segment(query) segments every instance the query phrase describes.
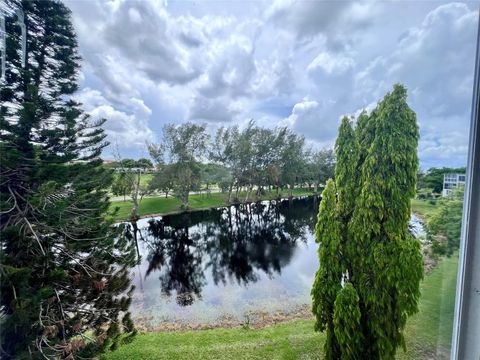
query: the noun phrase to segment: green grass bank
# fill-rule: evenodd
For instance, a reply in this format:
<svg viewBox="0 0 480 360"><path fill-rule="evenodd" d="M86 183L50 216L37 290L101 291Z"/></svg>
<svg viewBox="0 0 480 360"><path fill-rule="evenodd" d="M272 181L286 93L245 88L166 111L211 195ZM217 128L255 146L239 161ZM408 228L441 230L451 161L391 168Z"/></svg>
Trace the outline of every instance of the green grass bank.
<svg viewBox="0 0 480 360"><path fill-rule="evenodd" d="M170 213L181 212L181 201L174 197L147 197L141 201L138 212L138 216L172 214ZM227 200L228 194L218 192L207 194L193 194L189 196L190 210L198 210L224 206L228 205ZM111 209L119 208L118 212L115 216L114 220L123 220L128 219L133 205L133 201L112 201L111 205ZM310 195L316 195L313 191L306 189L299 188L293 190L293 196L296 197ZM267 192L261 196L259 200L268 200L275 199L277 195L275 191ZM281 197L288 197L288 190L281 191ZM240 198L244 200L246 193L241 191Z"/></svg>
<svg viewBox="0 0 480 360"><path fill-rule="evenodd" d="M416 213L416 214L425 219L429 217L433 212L437 210L438 206L437 207L436 203L432 203L428 200L412 199L411 202L412 212Z"/></svg>
<svg viewBox="0 0 480 360"><path fill-rule="evenodd" d="M158 359L285 359L321 359L324 334L313 332L313 320L297 320L261 329L219 329L195 331L146 333L138 335L134 341L121 347L116 351L102 356L103 360ZM399 349L397 359L448 359L451 340L457 265L457 257L443 259L438 266L421 284L422 295L419 306L419 312L408 320L406 331L407 352Z"/></svg>
<svg viewBox="0 0 480 360"><path fill-rule="evenodd" d="M139 216L172 214L171 213L181 212L181 201L175 197L147 197L141 201L138 212ZM207 194L193 194L189 196L190 210L198 210L224 206L228 205L226 193L213 193ZM436 210L437 206L426 200L412 199L412 211L423 218L428 217L432 212ZM133 203L131 200L123 201L124 200L111 201L111 211L118 207L118 212L113 219L120 221L128 219ZM317 194L308 189L299 188L293 190L293 197L314 195ZM272 191L262 195L260 200L271 200L276 198L276 192ZM288 190L281 191L281 197L288 197ZM240 194L241 199L245 198L245 191Z"/></svg>

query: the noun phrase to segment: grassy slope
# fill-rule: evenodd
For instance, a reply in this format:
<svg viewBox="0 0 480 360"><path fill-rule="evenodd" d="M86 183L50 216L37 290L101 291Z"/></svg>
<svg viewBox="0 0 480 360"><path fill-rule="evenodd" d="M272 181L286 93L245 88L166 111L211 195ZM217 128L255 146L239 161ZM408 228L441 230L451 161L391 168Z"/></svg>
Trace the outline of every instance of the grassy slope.
<svg viewBox="0 0 480 360"><path fill-rule="evenodd" d="M319 358L324 336L313 331L312 321L301 320L257 330L237 329L230 330L220 329L177 333L173 332L159 333L150 333L138 336L132 343L120 347L118 351L109 354L104 359L116 359L120 360L135 359L218 359L296 359L300 356L307 358Z"/></svg>
<svg viewBox="0 0 480 360"><path fill-rule="evenodd" d="M152 214L163 214L180 211L181 201L174 197L165 198L163 197L156 197L154 198L145 198L141 201L138 212L140 216ZM189 200L191 210L218 207L226 205L227 195L226 193L211 193L210 195L204 194L198 194L190 195ZM128 218L131 209L133 205L132 201L113 201L111 205L112 210L113 209L118 206L119 210L115 218L117 220L122 220ZM293 196L313 195L313 192L303 189L294 189ZM271 199L276 198L276 193L274 192L267 193L262 196L262 200ZM287 196L288 191L282 191L282 196ZM241 193L241 198L245 197L246 193Z"/></svg>
<svg viewBox="0 0 480 360"><path fill-rule="evenodd" d="M437 205L432 204L428 201L426 200L412 199L411 201L412 211L423 217L427 217L433 212L437 209Z"/></svg>
<svg viewBox="0 0 480 360"><path fill-rule="evenodd" d="M443 259L436 269L424 280L421 286L421 290L422 294L419 306L419 313L412 317L407 324L406 332L407 348L407 354L400 350L399 358L412 359L421 358L438 359L448 359L453 326L454 307L456 284L458 257L457 253L450 258Z"/></svg>
<svg viewBox="0 0 480 360"><path fill-rule="evenodd" d="M141 216L153 214L165 214L180 211L181 201L174 197L163 198L165 197L156 197L154 198L146 198L141 201L138 213ZM198 194L190 195L190 206L192 210L224 206L227 205L226 199L227 195L224 193L211 193L210 195L202 194ZM123 220L128 218L131 209L133 205L132 201L123 201L112 201L111 206L112 210L118 206L119 210L114 220ZM412 202L412 211L424 217L436 209L436 205L432 205L427 201L414 199ZM305 189L294 189L293 196L313 195L313 192ZM267 193L262 198L262 200L272 199L276 197L276 192ZM281 196L287 197L288 191L284 190ZM245 198L245 193L241 192L241 198ZM151 176L149 173L143 176Z"/></svg>
<svg viewBox="0 0 480 360"><path fill-rule="evenodd" d="M146 185L153 177L153 174L147 173L145 174L141 174L140 177L140 182L142 185ZM114 176L115 178L119 176L120 173L114 173Z"/></svg>
<svg viewBox="0 0 480 360"><path fill-rule="evenodd" d="M313 332L313 320L297 320L267 328L254 330L242 329L219 329L198 331L149 333L138 335L134 341L103 357L105 360L150 359L309 359L321 359L324 335ZM406 332L407 353L399 350L398 359L438 359L447 358L451 337L457 261L455 257L443 261L421 284L422 294L418 313L408 321Z"/></svg>

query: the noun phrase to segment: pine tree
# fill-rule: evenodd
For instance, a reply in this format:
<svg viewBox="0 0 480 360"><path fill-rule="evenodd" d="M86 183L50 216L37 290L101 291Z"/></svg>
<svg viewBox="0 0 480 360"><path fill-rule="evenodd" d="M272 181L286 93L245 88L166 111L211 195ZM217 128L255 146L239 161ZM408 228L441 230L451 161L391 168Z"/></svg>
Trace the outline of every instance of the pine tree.
<svg viewBox="0 0 480 360"><path fill-rule="evenodd" d="M2 358L73 358L77 356L90 356L107 347L115 347L120 339L119 332L124 329L126 337L135 333L128 311L131 291L128 269L136 262L134 246L121 236L105 216L109 206L106 190L111 186L112 173L101 166L100 152L107 145L102 127L103 121L92 121L70 97L76 91L80 57L77 52L77 44L68 9L59 1L7 1L6 6L7 59L6 74L0 88L0 143L1 163L0 206L1 212L0 239L1 344L0 353ZM22 21L25 25L26 45L22 50ZM93 336L87 336L87 330L93 330Z"/></svg>
<svg viewBox="0 0 480 360"><path fill-rule="evenodd" d="M319 253L342 254L338 262L344 266L343 281L325 284L337 290L333 307L321 301L316 313L325 313L324 318L333 318L335 339L328 342L336 345L326 353L329 359L352 359L356 358L383 359L394 358L398 346L405 347L403 332L408 317L417 311L418 300L420 295L419 284L423 274L423 266L420 244L407 230L411 212L410 199L414 196L418 160L416 151L419 137L415 113L408 107L406 89L400 85L395 85L393 91L387 94L369 116L364 112L359 116L355 130L347 118L342 119L336 144L337 161L336 168L337 210L327 213L319 214L319 223L339 222L338 230L330 229L319 235L320 248ZM338 279L338 266L331 269L322 265L324 259L320 256L320 269L324 268L327 277ZM342 239L336 242L323 242L323 238L329 239L334 236ZM318 290L313 294L313 304L319 303ZM321 249L322 246L334 246L329 249Z"/></svg>

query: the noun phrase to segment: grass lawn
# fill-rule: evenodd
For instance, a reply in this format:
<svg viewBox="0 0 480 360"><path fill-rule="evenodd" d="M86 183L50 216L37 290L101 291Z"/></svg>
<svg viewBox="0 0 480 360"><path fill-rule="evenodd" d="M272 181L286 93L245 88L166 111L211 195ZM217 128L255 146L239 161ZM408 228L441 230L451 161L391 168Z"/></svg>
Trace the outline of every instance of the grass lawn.
<svg viewBox="0 0 480 360"><path fill-rule="evenodd" d="M407 323L406 331L407 353L399 352L399 359L410 359L424 358L433 359L449 359L453 324L455 295L457 274L458 254L456 253L450 258L446 258L442 260L434 271L425 278L421 285L421 290L422 294L419 306L419 312L410 319Z"/></svg>
<svg viewBox="0 0 480 360"><path fill-rule="evenodd" d="M138 212L139 216L154 214L165 214L180 211L181 209L181 201L174 197L155 197L153 198L145 198L141 201ZM227 205L227 193L210 193L209 195L205 194L196 194L190 195L189 200L190 207L192 210L201 209L224 206ZM115 217L115 220L127 220L134 202L130 201L112 201L111 206L112 210L118 206L119 210ZM293 190L293 196L313 195L315 192L305 189L298 188ZM262 200L272 199L276 197L276 192L268 192L261 197ZM283 190L282 196L286 197L288 193L288 190ZM242 191L241 196L242 200L245 197L246 193Z"/></svg>
<svg viewBox="0 0 480 360"><path fill-rule="evenodd" d="M116 351L102 356L103 360L152 359L298 359L320 359L325 335L313 332L313 320L298 320L262 329L218 329L197 331L149 333L138 335L132 343L122 346ZM422 294L418 314L409 319L406 332L407 353L399 349L397 359L447 359L451 339L457 263L457 257L443 260L438 266L421 284Z"/></svg>
<svg viewBox="0 0 480 360"><path fill-rule="evenodd" d="M141 174L140 179L140 183L141 185L145 185L149 183L152 179L153 178L153 174Z"/></svg>
<svg viewBox="0 0 480 360"><path fill-rule="evenodd" d="M427 218L429 216L437 209L437 205L435 205L429 202L429 200L412 199L411 201L412 211L423 217Z"/></svg>
<svg viewBox="0 0 480 360"><path fill-rule="evenodd" d="M150 182L153 177L153 174L149 173L145 173L140 175L140 183L141 185L145 185L149 182ZM121 173L114 173L114 179L116 179L120 174Z"/></svg>
<svg viewBox="0 0 480 360"><path fill-rule="evenodd" d="M142 216L153 214L164 214L181 211L181 201L174 197L156 197L152 198L144 198L140 204L138 214ZM215 207L226 206L227 193L215 193L208 194L196 194L190 195L189 200L191 210L203 209ZM427 217L438 208L427 200L423 200L413 199L411 203L412 205L412 211L423 217ZM111 202L111 209L118 207L119 210L114 220L124 220L128 218L133 204L131 200L124 201L119 200ZM306 189L298 188L293 191L293 196L315 195L313 191ZM268 192L262 196L262 201L276 198L276 192ZM288 190L282 191L282 197L288 196ZM243 191L239 197L244 198L246 194ZM150 174L144 174L145 177L153 175Z"/></svg>

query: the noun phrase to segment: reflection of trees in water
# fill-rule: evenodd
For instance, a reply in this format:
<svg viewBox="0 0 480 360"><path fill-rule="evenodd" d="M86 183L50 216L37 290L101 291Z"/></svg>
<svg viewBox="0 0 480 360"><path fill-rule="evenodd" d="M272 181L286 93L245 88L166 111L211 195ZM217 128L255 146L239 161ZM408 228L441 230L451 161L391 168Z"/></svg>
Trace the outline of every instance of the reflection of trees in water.
<svg viewBox="0 0 480 360"><path fill-rule="evenodd" d="M190 232L189 226L179 227L174 227L169 224L168 217L164 220L150 220L148 230L149 235L147 240L150 246L150 250L147 259L149 264L145 277L153 272L158 271L162 292L169 297L174 290L176 293L176 299L178 304L184 306L192 304L196 297L200 297L202 288L205 283L205 277L202 268L202 258L203 250L199 247L200 234L197 232Z"/></svg>
<svg viewBox="0 0 480 360"><path fill-rule="evenodd" d="M167 216L157 220L150 220L147 230L148 235L143 240L147 242L149 249L147 260L149 264L145 277L158 271L162 292L170 296L173 290L177 293L177 304L184 306L192 304L196 298L200 298L202 289L206 282L204 272L210 267L215 284L221 283L226 284L227 278L234 279L240 284L258 281L258 271L262 271L269 276L280 273L282 268L290 262L298 241L306 241L307 231L312 231L315 225L317 206L311 198L265 204L246 204L217 209Z"/></svg>

